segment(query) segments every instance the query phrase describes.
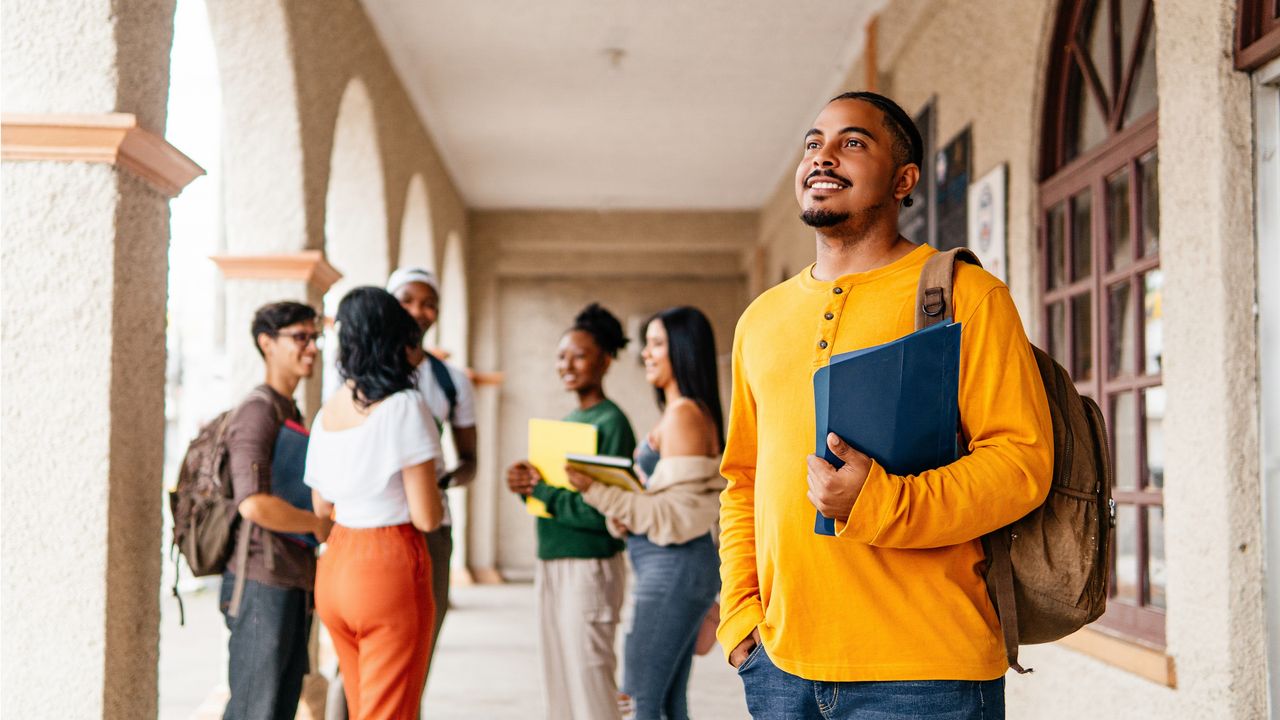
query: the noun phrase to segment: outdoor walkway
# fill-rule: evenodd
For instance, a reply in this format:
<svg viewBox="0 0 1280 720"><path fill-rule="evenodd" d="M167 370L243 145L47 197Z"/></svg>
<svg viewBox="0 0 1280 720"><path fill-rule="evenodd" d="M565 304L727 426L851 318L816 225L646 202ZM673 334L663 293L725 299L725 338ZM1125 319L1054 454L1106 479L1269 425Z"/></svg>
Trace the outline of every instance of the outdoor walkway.
<svg viewBox="0 0 1280 720"><path fill-rule="evenodd" d="M441 720L484 718L509 718L527 720L543 718L540 692L532 584L512 584L453 588L451 609L442 633L424 703L424 719ZM194 720L220 716L215 705L225 697L218 663L223 663L220 646L223 640L213 592L200 592L186 598L187 628L178 627L173 599L165 598L163 605L160 720ZM740 720L747 717L741 685L717 648L707 656L695 658L689 695L691 715L695 720ZM624 633L619 633L619 657Z"/></svg>

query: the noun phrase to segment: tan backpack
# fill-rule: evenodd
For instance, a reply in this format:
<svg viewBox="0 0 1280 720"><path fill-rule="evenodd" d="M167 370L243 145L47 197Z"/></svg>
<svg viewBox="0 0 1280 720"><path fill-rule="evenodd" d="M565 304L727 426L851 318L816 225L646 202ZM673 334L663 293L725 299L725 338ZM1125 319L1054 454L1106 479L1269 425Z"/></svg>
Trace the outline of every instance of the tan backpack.
<svg viewBox="0 0 1280 720"><path fill-rule="evenodd" d="M1020 673L1028 672L1018 664L1018 645L1056 641L1100 617L1105 609L1109 579L1111 546L1116 510L1112 495L1112 471L1103 414L1094 400L1079 395L1069 374L1042 350L1031 347L1045 387L1052 423L1054 460L1051 489L1043 504L1013 523L983 537L987 558L986 583L1000 620L1009 665ZM952 287L956 260L982 266L973 253L961 247L929 257L921 273L916 302L916 329L953 320Z"/></svg>

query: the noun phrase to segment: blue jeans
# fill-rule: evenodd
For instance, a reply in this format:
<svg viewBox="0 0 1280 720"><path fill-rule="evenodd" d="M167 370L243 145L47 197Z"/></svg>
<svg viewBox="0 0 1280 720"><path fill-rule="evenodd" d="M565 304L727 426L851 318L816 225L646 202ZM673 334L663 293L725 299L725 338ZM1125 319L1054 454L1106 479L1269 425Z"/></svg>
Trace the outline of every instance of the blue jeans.
<svg viewBox="0 0 1280 720"><path fill-rule="evenodd" d="M634 620L626 638L624 674L622 691L633 698L636 720L688 720L687 689L697 632L719 589L719 557L709 533L685 544L668 546L655 545L642 535L632 535L628 541L628 550L636 576Z"/></svg>
<svg viewBox="0 0 1280 720"><path fill-rule="evenodd" d="M757 645L737 669L744 686L747 704L752 717L758 720L906 720L921 718L932 720L1004 720L1004 677L988 681L933 680L927 681L838 682L811 681L786 673L773 664L762 645Z"/></svg>
<svg viewBox="0 0 1280 720"><path fill-rule="evenodd" d="M228 675L231 694L223 716L224 720L294 720L304 678L309 668L308 645L311 624L310 593L302 589L280 588L246 580L238 616L234 618L226 615L233 591L235 576L228 572L223 575L220 603L230 634Z"/></svg>

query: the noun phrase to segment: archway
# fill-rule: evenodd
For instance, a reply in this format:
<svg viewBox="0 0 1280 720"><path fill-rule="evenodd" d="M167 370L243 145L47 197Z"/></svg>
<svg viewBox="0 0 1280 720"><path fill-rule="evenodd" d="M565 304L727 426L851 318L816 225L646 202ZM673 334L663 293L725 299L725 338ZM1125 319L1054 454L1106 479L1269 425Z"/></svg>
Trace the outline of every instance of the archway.
<svg viewBox="0 0 1280 720"><path fill-rule="evenodd" d="M440 272L442 312L437 326L439 331L438 340L440 346L451 354L451 360L457 365L466 366L469 360L469 322L466 266L462 240L455 230L447 238Z"/></svg>
<svg viewBox="0 0 1280 720"><path fill-rule="evenodd" d="M332 316L341 297L351 288L362 285L382 285L389 272L390 257L387 237L386 198L372 102L364 83L357 78L351 80L343 94L336 119L325 205L325 251L330 263L343 274L343 278L325 294L325 313Z"/></svg>
<svg viewBox="0 0 1280 720"><path fill-rule="evenodd" d="M329 319L334 317L341 298L352 288L364 285L382 286L389 272L390 254L388 246L385 191L372 102L363 81L354 77L344 91L336 117L325 203L325 250L328 260L343 276L324 296L324 313ZM332 334L324 355L322 384L326 396L339 385L335 355L337 344Z"/></svg>
<svg viewBox="0 0 1280 720"><path fill-rule="evenodd" d="M399 239L398 267L419 267L434 271L436 267L436 253L432 229L429 200L425 182L421 174L415 174L409 183L406 194Z"/></svg>

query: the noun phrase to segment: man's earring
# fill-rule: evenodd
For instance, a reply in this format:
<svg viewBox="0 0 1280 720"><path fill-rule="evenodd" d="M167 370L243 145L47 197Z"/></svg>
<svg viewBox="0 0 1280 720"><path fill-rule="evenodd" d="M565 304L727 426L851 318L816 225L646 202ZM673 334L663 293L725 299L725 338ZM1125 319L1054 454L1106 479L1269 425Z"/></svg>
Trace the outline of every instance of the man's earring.
<svg viewBox="0 0 1280 720"><path fill-rule="evenodd" d="M912 207L914 204L914 199L909 195L903 199L902 204L905 207Z"/></svg>

